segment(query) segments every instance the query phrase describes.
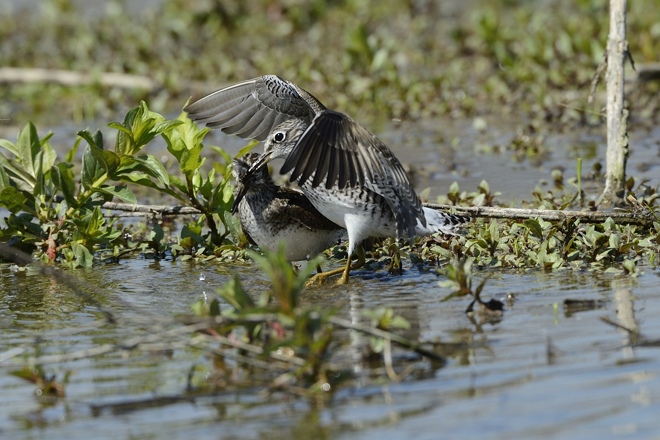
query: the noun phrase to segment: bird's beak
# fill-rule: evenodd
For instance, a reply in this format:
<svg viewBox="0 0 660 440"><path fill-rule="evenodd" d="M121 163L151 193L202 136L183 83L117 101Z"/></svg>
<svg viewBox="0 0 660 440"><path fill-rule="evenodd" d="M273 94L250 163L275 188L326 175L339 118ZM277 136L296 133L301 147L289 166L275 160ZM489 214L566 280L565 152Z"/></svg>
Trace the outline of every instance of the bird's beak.
<svg viewBox="0 0 660 440"><path fill-rule="evenodd" d="M271 161L272 157L270 152L269 152L261 155L260 155L247 172L246 177L250 177L251 176L257 171L263 167L266 166L267 163Z"/></svg>
<svg viewBox="0 0 660 440"><path fill-rule="evenodd" d="M247 187L243 184L239 182L236 187L237 191L231 208L231 213L234 214L236 213L239 204L244 197L247 191Z"/></svg>

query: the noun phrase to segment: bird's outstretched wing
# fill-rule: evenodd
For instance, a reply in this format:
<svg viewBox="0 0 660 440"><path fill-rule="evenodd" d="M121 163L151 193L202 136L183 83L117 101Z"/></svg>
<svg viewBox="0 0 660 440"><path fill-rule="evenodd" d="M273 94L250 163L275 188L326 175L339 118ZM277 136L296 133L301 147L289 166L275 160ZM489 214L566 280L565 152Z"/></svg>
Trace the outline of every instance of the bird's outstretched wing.
<svg viewBox="0 0 660 440"><path fill-rule="evenodd" d="M310 123L316 114L326 108L315 97L305 90L292 83L274 75L267 75L238 83L214 92L185 107L184 110L190 118L211 128L218 128L226 133L245 138L263 141L274 128L286 120L294 118Z"/></svg>
<svg viewBox="0 0 660 440"><path fill-rule="evenodd" d="M397 217L397 223L400 236L413 236L417 220L426 225L421 203L400 162L386 145L366 129L344 114L329 110L323 110L317 114L312 122L299 139L287 157L280 171L283 175L291 171L290 181L295 181L301 186L311 178L311 186L315 187L324 184L328 190L336 185L340 189L359 186L367 188L385 198Z"/></svg>

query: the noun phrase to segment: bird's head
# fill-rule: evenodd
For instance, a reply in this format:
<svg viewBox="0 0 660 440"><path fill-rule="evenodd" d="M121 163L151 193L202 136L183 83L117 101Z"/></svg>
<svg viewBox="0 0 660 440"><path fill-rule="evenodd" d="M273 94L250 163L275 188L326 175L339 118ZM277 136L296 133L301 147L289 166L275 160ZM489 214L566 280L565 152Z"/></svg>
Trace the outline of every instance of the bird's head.
<svg viewBox="0 0 660 440"><path fill-rule="evenodd" d="M241 200L248 193L263 191L275 185L269 173L265 161L259 165L255 166L259 161L263 157L256 153L249 153L241 157L234 159L232 163L232 174L236 182L234 194L234 202L230 212L235 213Z"/></svg>
<svg viewBox="0 0 660 440"><path fill-rule="evenodd" d="M307 128L308 124L302 120L298 119L290 119L276 126L265 140L263 156L268 156L264 160L269 161L278 158L286 158L296 144Z"/></svg>

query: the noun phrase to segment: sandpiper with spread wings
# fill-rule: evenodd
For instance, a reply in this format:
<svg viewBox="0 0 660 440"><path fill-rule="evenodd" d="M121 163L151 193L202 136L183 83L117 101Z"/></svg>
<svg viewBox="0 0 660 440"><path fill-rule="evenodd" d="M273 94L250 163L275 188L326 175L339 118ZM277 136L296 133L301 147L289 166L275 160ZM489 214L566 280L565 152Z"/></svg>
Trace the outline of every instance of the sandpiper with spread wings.
<svg viewBox="0 0 660 440"><path fill-rule="evenodd" d="M458 226L470 220L467 216L450 214L423 207L400 162L383 142L347 115L328 109L317 99L299 86L273 75L267 75L230 86L212 93L189 105L184 109L193 120L241 137L266 141L263 154L249 172L255 172L274 158L285 158L280 174L291 173L290 180L297 182L303 192L322 215L347 230L349 239L348 251L349 257L339 282L346 283L351 269L360 265L364 255L358 251L359 263L351 268L351 254L365 238L376 236L407 238L439 232L452 234Z"/></svg>

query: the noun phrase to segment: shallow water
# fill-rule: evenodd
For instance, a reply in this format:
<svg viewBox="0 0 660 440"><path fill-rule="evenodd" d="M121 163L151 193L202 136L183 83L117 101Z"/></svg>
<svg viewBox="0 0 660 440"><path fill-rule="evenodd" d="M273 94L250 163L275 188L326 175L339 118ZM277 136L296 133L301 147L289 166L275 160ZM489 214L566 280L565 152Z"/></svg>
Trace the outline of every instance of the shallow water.
<svg viewBox="0 0 660 440"><path fill-rule="evenodd" d="M360 272L347 287L323 287L306 291L302 300L326 306L344 303L339 316L363 322L360 311L386 304L413 323L409 335L423 340L462 343L443 368L423 366L398 384L358 375L367 368L356 363L357 382L340 390L320 409L290 397L274 396L269 399L252 389L150 407L110 405L184 393L190 368L210 362L199 350L183 348L161 353L136 351L44 365L47 371L61 378L65 371L72 371L66 398L54 404L42 404L34 395L34 385L8 375L9 370L25 365L21 355L0 362L0 432L3 438L89 438L91 428L95 438L287 438L309 436L332 438L438 438L439 432L443 438L601 438L605 437L650 438L658 434L657 415L660 410L660 348L629 348L621 332L599 320L605 316L628 327L637 327L650 338L660 338L660 298L656 271L647 268L636 278L571 271L544 273L537 271L496 273L488 282L485 297L499 298L508 304L502 320L482 323L465 317L466 300L439 301L449 292L437 286L438 276L410 269L401 277L384 276L374 280L367 271ZM88 281L89 293L105 307L127 319L129 324L96 326L101 317L95 305L87 303L64 286L33 271L14 273L5 264L0 272L0 328L3 334L2 353L24 344L30 354L68 353L159 331L158 318L189 312L189 305L228 280L231 272L238 271L252 292L265 288L265 282L247 267L224 268L213 265L132 260L116 265L73 272ZM564 299L600 299L600 309L571 313L563 310ZM353 345L343 348L350 357Z"/></svg>
<svg viewBox="0 0 660 440"><path fill-rule="evenodd" d="M327 307L342 305L339 315L355 322L366 322L362 310L390 306L412 324L407 337L454 344L444 368L415 360L416 371L397 383L370 374L370 368L358 360L363 337L352 335L340 356L356 360L353 369L357 379L339 390L320 407L286 395L267 396L254 388L183 400L191 368L213 370L211 359L200 350L185 347L163 351L125 351L44 365L45 371L61 380L67 371L72 373L66 389L67 398L48 404L34 394L35 386L8 373L27 364L26 356L72 353L163 331L162 318L189 313L191 303L210 295L237 271L248 289L256 295L269 285L251 266L224 266L165 261L133 260L74 272L70 274L83 279L88 299L81 298L61 283L31 270L16 272L7 265L0 266L0 395L0 437L5 438L89 438L92 431L95 438L365 438L369 439L430 438L659 438L656 418L660 410L660 348L628 347L625 334L600 320L604 316L660 340L658 271L644 266L638 278L566 270L548 273L535 270L496 272L488 282L485 295L507 303L503 318L494 322L465 317L466 299L439 301L450 292L438 286L439 276L410 269L400 278L361 270L346 287L324 287L305 291L303 301ZM373 127L403 161L417 170L416 187L430 189L430 199L445 193L452 181L458 181L462 190L474 191L483 178L506 200L530 199L530 187L551 180L551 169L564 166L566 179L575 175L575 157L584 157L584 171L605 154L602 129L557 132L544 138L548 153L542 160L513 161L509 152L484 153L485 145L507 145L516 134L505 122L489 120L487 134L474 129L472 121L445 123L441 128L432 124ZM631 130L630 174L657 186L660 128ZM565 299L598 300L598 308L582 311L563 310ZM125 319L120 325L102 325L97 303ZM234 153L245 143L214 132L212 140ZM65 127L57 130L52 143L66 146L76 133ZM142 403L163 396L157 405ZM161 147L156 143L150 153L158 155Z"/></svg>

